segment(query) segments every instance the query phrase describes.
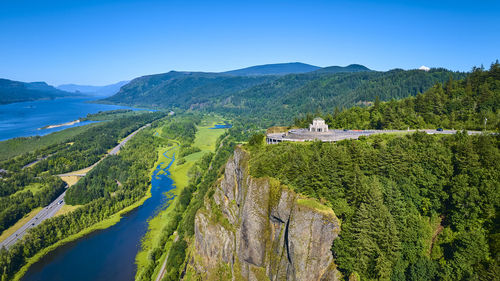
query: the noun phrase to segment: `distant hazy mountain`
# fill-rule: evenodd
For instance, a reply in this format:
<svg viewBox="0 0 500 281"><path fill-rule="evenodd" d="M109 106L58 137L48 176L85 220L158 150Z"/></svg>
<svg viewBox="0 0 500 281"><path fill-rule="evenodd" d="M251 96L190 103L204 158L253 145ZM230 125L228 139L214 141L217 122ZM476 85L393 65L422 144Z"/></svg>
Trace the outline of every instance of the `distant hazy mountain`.
<svg viewBox="0 0 500 281"><path fill-rule="evenodd" d="M74 94L54 88L55 87L51 86L44 82L33 82L29 83L16 81L5 79L0 79L0 104L4 104L17 102L30 101L44 99L52 99L57 97L74 96Z"/></svg>
<svg viewBox="0 0 500 281"><path fill-rule="evenodd" d="M102 86L79 85L75 84L65 84L57 86L58 89L69 92L76 93L81 93L86 95L104 97L110 96L115 94L119 91L122 86L126 85L130 81L120 81L120 82L113 84Z"/></svg>
<svg viewBox="0 0 500 281"><path fill-rule="evenodd" d="M305 73L313 71L320 69L320 67L312 65L296 62L292 63L286 63L270 64L254 66L225 72L222 73L239 76L247 76L270 75L281 75L292 74Z"/></svg>
<svg viewBox="0 0 500 281"><path fill-rule="evenodd" d="M354 72L371 71L370 69L362 65L356 64L352 64L344 67L338 66L334 66L326 67L319 69L314 72L318 73L330 73L349 72Z"/></svg>

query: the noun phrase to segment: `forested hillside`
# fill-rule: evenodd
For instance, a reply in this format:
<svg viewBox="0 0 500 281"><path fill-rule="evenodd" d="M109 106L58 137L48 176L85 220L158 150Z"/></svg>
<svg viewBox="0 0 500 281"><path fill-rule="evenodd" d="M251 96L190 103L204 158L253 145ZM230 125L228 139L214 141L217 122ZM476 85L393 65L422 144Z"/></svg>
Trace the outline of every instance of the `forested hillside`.
<svg viewBox="0 0 500 281"><path fill-rule="evenodd" d="M487 70L476 67L467 78L460 80L454 80L451 76L444 84L438 83L424 93L397 101L381 102L378 98L372 107L354 107L343 111L335 110L330 110L322 116L330 126L334 128L363 129L382 129L431 128L446 128L478 130L487 129L497 131L500 127L500 65L497 61ZM303 127L307 126L315 116L310 114L302 118L297 119L295 125ZM388 96L380 96L382 100Z"/></svg>
<svg viewBox="0 0 500 281"><path fill-rule="evenodd" d="M18 102L29 101L43 99L52 99L58 97L71 96L71 93L60 90L48 85L44 82L36 82L28 83L16 81L5 79L0 79L0 104L4 104Z"/></svg>
<svg viewBox="0 0 500 281"><path fill-rule="evenodd" d="M450 76L457 77L464 77L463 73L455 73L442 69L435 69L428 72L413 70L409 71L397 70L386 72L363 72L349 73L289 75L274 81L256 86L231 97L233 106L225 105L215 105L213 110L232 113L238 116L259 117L264 116L276 123L281 121L283 125L289 123L302 112L329 111L336 107L349 106L374 101L376 97L382 95L383 100L412 96L424 91L439 81L446 81Z"/></svg>
<svg viewBox="0 0 500 281"><path fill-rule="evenodd" d="M397 69L386 72L367 71L356 65L347 67L347 71L334 68L326 68L309 73L280 76L234 76L212 73L192 73L174 72L137 78L122 88L118 94L104 100L106 102L147 107L174 108L200 110L267 120L266 125L281 123L290 123L300 112L313 112L319 110L326 112L332 111L334 107L351 106L358 104L368 104L374 101L377 96L382 100L397 99L416 95L428 89L437 82L443 83L451 77L458 79L465 77L465 73L456 73L441 69L433 69L428 72L417 70L406 71Z"/></svg>
<svg viewBox="0 0 500 281"><path fill-rule="evenodd" d="M500 269L499 229L497 213L500 207L500 148L499 136L472 136L462 133L452 136L441 136L416 133L405 136L380 135L358 140L343 141L335 144L317 142L308 144L284 143L277 145L255 145L250 148L252 155L250 163L252 176L275 178L300 193L317 199L331 207L342 222L340 237L333 241L332 249L335 263L348 280L384 280L497 280Z"/></svg>
<svg viewBox="0 0 500 281"><path fill-rule="evenodd" d="M121 88L117 94L102 101L120 104L125 104L148 107L189 109L191 107L203 108L214 102L221 103L228 102L223 99L229 97L231 93L237 92L265 82L275 80L276 76L254 76L250 77L242 76L232 76L223 74L211 73L202 73L180 72L172 71L168 73L141 77L133 80Z"/></svg>

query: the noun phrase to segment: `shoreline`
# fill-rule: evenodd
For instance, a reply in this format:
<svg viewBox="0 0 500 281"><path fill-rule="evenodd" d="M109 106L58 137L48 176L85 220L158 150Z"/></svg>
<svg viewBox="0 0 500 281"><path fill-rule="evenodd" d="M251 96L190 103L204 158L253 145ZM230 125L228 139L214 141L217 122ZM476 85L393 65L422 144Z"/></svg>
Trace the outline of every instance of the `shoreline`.
<svg viewBox="0 0 500 281"><path fill-rule="evenodd" d="M163 213L171 212L178 201L178 196L183 189L179 190L179 187L170 175L170 179L172 179L172 189L166 192L172 196L173 196L172 200L169 200L169 205L163 210L162 210L148 220L148 226L145 234L141 239L140 243L140 247L138 251L135 256L134 263L136 267L136 274L134 278L137 278L141 264L141 256L146 256L149 252L153 237L151 235L152 227L151 222L158 219ZM163 152L159 151L159 155L162 155L158 159L155 165L164 171L170 164L174 164L175 160L166 155L168 153L172 151L173 155L177 152L176 149L180 148L180 143L176 140L169 140L174 142L176 144L172 147L165 147L166 150ZM163 158L170 159L170 163L166 163L165 159L161 159ZM170 168L167 170L170 171Z"/></svg>
<svg viewBox="0 0 500 281"><path fill-rule="evenodd" d="M36 254L32 257L27 260L25 265L23 265L19 271L13 276L13 281L20 281L24 276L31 266L41 260L45 256L56 249L69 243L77 240L82 238L95 231L102 230L109 228L120 222L122 217L129 212L134 210L142 205L148 199L152 197L152 185L150 184L146 194L137 201L131 205L124 208L116 213L105 219L80 231L61 240L41 250ZM152 176L157 166L155 164L150 171L150 177Z"/></svg>
<svg viewBox="0 0 500 281"><path fill-rule="evenodd" d="M48 125L37 129L40 130L51 129L56 128L68 126L70 126L81 122L81 120L79 119L76 120L60 124L52 125Z"/></svg>
<svg viewBox="0 0 500 281"><path fill-rule="evenodd" d="M147 192L143 197L133 204L123 209L112 215L108 218L89 227L84 229L77 233L69 236L59 241L54 244L47 247L43 249L34 256L27 260L26 264L15 274L12 280L15 281L20 281L21 279L32 265L41 260L43 257L61 246L63 246L68 243L72 242L84 237L89 234L95 231L102 230L109 228L121 221L122 216L131 211L139 207L148 199L152 196L151 191L152 186L150 186Z"/></svg>

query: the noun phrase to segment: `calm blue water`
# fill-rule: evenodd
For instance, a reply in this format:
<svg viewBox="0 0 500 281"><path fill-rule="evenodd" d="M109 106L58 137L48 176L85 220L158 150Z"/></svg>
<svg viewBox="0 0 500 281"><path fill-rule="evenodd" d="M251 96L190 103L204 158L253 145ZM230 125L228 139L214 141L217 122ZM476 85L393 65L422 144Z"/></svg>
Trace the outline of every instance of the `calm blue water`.
<svg viewBox="0 0 500 281"><path fill-rule="evenodd" d="M31 267L22 279L24 281L65 281L69 280L76 281L109 281L134 280L136 271L135 258L140 246L140 241L147 231L148 226L147 221L159 211L173 198L168 199L164 193L173 189L173 182L170 176L169 168L174 161L173 157L167 168L163 169L164 174L157 174L162 170L159 165L154 172L151 180L152 186L151 192L153 196L148 199L137 209L127 214L115 225L107 229L95 232L87 236L59 248L47 255Z"/></svg>
<svg viewBox="0 0 500 281"><path fill-rule="evenodd" d="M87 124L92 122L83 122L73 125L50 129L39 130L37 129L48 125L55 125L73 121L81 117L85 117L89 113L96 113L100 111L119 109L136 109L123 106L87 103L94 99L90 98L60 98L62 99L33 101L29 102L14 103L5 105L0 105L0 141L16 137L21 137L39 135L43 135L68 128Z"/></svg>
<svg viewBox="0 0 500 281"><path fill-rule="evenodd" d="M215 124L217 125L213 125L215 126L209 129L228 129L232 127L232 125L230 124Z"/></svg>

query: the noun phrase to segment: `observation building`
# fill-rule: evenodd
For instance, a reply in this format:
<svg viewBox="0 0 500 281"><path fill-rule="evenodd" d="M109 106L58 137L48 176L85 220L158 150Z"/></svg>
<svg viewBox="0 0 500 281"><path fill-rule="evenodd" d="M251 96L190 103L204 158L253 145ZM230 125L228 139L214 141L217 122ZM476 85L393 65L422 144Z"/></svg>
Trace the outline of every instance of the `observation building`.
<svg viewBox="0 0 500 281"><path fill-rule="evenodd" d="M309 125L309 128L297 129L292 129L285 132L274 132L266 134L266 144L274 144L288 141L293 142L319 141L326 142L334 142L346 139L357 139L363 136L367 136L375 134L394 133L403 133L401 132L409 133L419 131L429 134L455 134L457 130L441 130L439 131L434 129L414 130L346 130L348 129L340 130L330 130L324 120L318 117L313 120L312 124ZM481 134L481 131L468 131L468 135Z"/></svg>
<svg viewBox="0 0 500 281"><path fill-rule="evenodd" d="M274 144L286 141L298 142L311 141L333 142L338 141L344 139L357 139L359 136L373 134L373 132L369 131L362 131L358 130L354 131L342 130L329 130L328 126L322 118L317 117L313 120L312 124L310 124L308 129L305 128L301 129L292 129L284 133L268 133L266 136L266 144Z"/></svg>

